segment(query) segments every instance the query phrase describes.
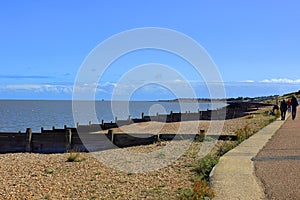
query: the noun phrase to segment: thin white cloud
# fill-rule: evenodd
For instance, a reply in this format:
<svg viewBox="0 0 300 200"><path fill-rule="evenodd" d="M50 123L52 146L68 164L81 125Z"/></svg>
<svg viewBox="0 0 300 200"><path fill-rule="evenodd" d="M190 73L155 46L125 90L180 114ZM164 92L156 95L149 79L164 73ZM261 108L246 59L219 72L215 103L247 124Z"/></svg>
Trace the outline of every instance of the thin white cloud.
<svg viewBox="0 0 300 200"><path fill-rule="evenodd" d="M252 80L244 80L246 81L242 81L240 82L250 83L254 83L256 81Z"/></svg>
<svg viewBox="0 0 300 200"><path fill-rule="evenodd" d="M21 90L37 92L49 92L66 93L71 93L72 91L72 86L60 85L41 84L9 84L7 85L0 85L0 91L17 91Z"/></svg>
<svg viewBox="0 0 300 200"><path fill-rule="evenodd" d="M104 82L106 83L99 83L97 86L97 87L96 91L99 92L106 93L110 94L114 89L117 85L117 84L109 82Z"/></svg>
<svg viewBox="0 0 300 200"><path fill-rule="evenodd" d="M29 84L15 84L13 85L2 85L1 84L0 89L5 90L36 90L41 89L41 85Z"/></svg>
<svg viewBox="0 0 300 200"><path fill-rule="evenodd" d="M116 87L117 84L115 83L109 82L106 82L98 84L98 86L103 87Z"/></svg>
<svg viewBox="0 0 300 200"><path fill-rule="evenodd" d="M114 89L117 85L116 83L109 82L106 82L102 83L76 83L76 84L73 89L75 89L75 93L80 93L85 94L97 92L98 93L102 93L111 94Z"/></svg>
<svg viewBox="0 0 300 200"><path fill-rule="evenodd" d="M292 80L293 79L283 78L279 78L275 79L265 79L260 82L265 83L285 83L294 84L298 84L300 83L300 79Z"/></svg>

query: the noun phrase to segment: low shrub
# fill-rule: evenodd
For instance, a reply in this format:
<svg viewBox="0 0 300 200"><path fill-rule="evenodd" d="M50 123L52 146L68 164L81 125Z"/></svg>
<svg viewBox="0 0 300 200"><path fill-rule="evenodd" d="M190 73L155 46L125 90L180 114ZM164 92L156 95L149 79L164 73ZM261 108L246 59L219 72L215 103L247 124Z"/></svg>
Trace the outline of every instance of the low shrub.
<svg viewBox="0 0 300 200"><path fill-rule="evenodd" d="M242 141L248 138L254 133L251 132L253 132L249 126L248 124L246 125L242 128L236 130L235 133L236 134L239 141Z"/></svg>
<svg viewBox="0 0 300 200"><path fill-rule="evenodd" d="M229 141L231 142L223 142L219 148L217 152L217 156L221 157L222 156L232 149L239 144L237 142L233 142Z"/></svg>
<svg viewBox="0 0 300 200"><path fill-rule="evenodd" d="M194 170L197 174L198 178L201 180L207 180L209 179L209 175L214 166L218 163L219 157L217 156L211 155L209 154L197 162Z"/></svg>
<svg viewBox="0 0 300 200"><path fill-rule="evenodd" d="M67 162L81 162L85 160L86 159L81 157L79 152L75 151L71 151L69 152L70 154L68 158L67 157Z"/></svg>
<svg viewBox="0 0 300 200"><path fill-rule="evenodd" d="M180 195L180 199L185 200L200 200L211 199L215 197L215 193L213 190L209 188L209 185L207 181L203 180L196 180L193 185L193 188L191 189L186 189L182 190Z"/></svg>
<svg viewBox="0 0 300 200"><path fill-rule="evenodd" d="M46 169L44 170L45 174L53 174L54 170L50 169Z"/></svg>

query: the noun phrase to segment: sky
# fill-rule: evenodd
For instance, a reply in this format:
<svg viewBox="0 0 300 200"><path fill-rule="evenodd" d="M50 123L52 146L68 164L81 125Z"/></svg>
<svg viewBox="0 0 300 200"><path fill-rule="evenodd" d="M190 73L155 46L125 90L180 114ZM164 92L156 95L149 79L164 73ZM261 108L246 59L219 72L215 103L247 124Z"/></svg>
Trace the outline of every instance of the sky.
<svg viewBox="0 0 300 200"><path fill-rule="evenodd" d="M225 1L209 0L190 0L186 1L172 0L154 0L150 1L134 0L119 1L113 0L90 1L68 0L63 1L53 0L38 1L34 0L19 1L13 0L1 0L0 5L0 99L64 99L71 100L73 96L74 86L84 63L90 54L97 46L113 36L125 31L147 27L157 27L176 31L187 36L202 46L213 61L220 75L227 97L249 96L250 97L289 93L300 89L300 2L296 0L281 1L277 0L267 0L263 1L255 0L229 0ZM201 98L210 97L204 77L196 71L189 62L171 53L155 49L144 49L123 55L108 66L95 84L95 99L114 99L149 100L196 97ZM178 76L171 73L162 74L158 68L153 76L159 76L164 82L143 85L143 81L148 80L151 75L145 70L137 70L141 65L156 63L168 66L170 71L176 72ZM187 81L194 92L191 96L183 86L182 80ZM95 64L94 69L100 67ZM136 70L136 73L129 73Z"/></svg>

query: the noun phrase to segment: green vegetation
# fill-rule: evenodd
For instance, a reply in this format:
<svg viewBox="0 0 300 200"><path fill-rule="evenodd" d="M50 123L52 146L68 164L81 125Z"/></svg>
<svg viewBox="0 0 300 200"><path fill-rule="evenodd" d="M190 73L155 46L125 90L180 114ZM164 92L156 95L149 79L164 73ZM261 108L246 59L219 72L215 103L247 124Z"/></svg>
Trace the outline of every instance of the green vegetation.
<svg viewBox="0 0 300 200"><path fill-rule="evenodd" d="M43 199L47 200L51 198L49 197L51 196L47 195L46 196L45 195Z"/></svg>
<svg viewBox="0 0 300 200"><path fill-rule="evenodd" d="M216 149L218 150L213 152L215 153L209 154L200 160L195 163L194 171L196 174L196 176L193 181L194 181L193 188L178 189L180 190L179 191L180 199L185 200L199 200L210 199L214 197L215 195L214 191L209 187L209 177L210 173L215 165L218 163L220 157L237 145L237 144L238 143L229 141L228 143L224 142L221 146Z"/></svg>
<svg viewBox="0 0 300 200"><path fill-rule="evenodd" d="M166 156L165 152L164 151L160 151L162 152L159 152L158 156L161 158L165 158Z"/></svg>
<svg viewBox="0 0 300 200"><path fill-rule="evenodd" d="M248 138L252 135L253 131L251 129L248 124L242 128L236 130L235 133L237 136L239 142L240 140L240 142Z"/></svg>
<svg viewBox="0 0 300 200"><path fill-rule="evenodd" d="M196 180L193 185L193 187L192 189L188 188L187 189L179 190L180 195L180 199L185 200L203 200L208 198L211 199L216 196L215 195L214 191L209 188L209 185L207 181L203 180Z"/></svg>
<svg viewBox="0 0 300 200"><path fill-rule="evenodd" d="M278 96L278 101L282 101L284 99L291 99L292 96L294 96L299 99L300 97L300 89L299 91L285 94L281 96ZM277 104L276 103L276 96L272 96L270 97L266 100L261 103Z"/></svg>
<svg viewBox="0 0 300 200"><path fill-rule="evenodd" d="M217 156L220 157L222 156L235 147L240 143L238 141L234 142L228 141L227 142L223 142L221 146L219 148L217 152Z"/></svg>
<svg viewBox="0 0 300 200"><path fill-rule="evenodd" d="M95 174L96 176L101 175L101 172L95 172Z"/></svg>
<svg viewBox="0 0 300 200"><path fill-rule="evenodd" d="M299 91L291 93L285 94L281 97L284 99L288 99L292 97L293 96L297 97L295 98L300 98L300 89Z"/></svg>
<svg viewBox="0 0 300 200"><path fill-rule="evenodd" d="M43 171L47 174L53 174L54 172L54 170L50 169L46 169Z"/></svg>
<svg viewBox="0 0 300 200"><path fill-rule="evenodd" d="M237 141L225 141L220 144L222 145L217 145L214 150L211 151L211 153L199 160L194 163L194 167L195 177L191 178L194 183L192 188L186 188L178 190L179 195L181 200L203 200L212 199L215 195L214 191L209 187L209 176L213 168L219 161L220 157L232 149L255 133L259 131L259 130L275 120L279 117L279 114L272 116L267 112L252 114L245 118L251 121L243 127L236 130L235 133L238 139ZM263 116L263 119L257 118L259 115ZM208 138L203 140L209 140Z"/></svg>
<svg viewBox="0 0 300 200"><path fill-rule="evenodd" d="M199 161L195 163L195 168L194 170L197 174L197 178L201 180L208 180L209 176L210 173L214 166L218 163L219 157L216 155L210 155L210 154L206 156Z"/></svg>
<svg viewBox="0 0 300 200"><path fill-rule="evenodd" d="M68 158L67 157L67 162L81 162L86 160L86 159L80 156L80 152L76 151L71 151L69 152L70 154Z"/></svg>

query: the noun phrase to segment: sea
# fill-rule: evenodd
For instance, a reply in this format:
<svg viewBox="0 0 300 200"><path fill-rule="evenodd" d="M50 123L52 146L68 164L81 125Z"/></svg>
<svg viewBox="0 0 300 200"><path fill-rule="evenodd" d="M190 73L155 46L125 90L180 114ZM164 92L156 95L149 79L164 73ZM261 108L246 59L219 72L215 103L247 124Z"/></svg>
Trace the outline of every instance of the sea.
<svg viewBox="0 0 300 200"><path fill-rule="evenodd" d="M87 124L91 121L92 123L99 124L103 120L107 122L115 121L117 116L117 119L140 118L143 112L145 116L154 116L157 114L168 114L171 112L194 112L218 109L227 105L225 103L193 102L159 101L110 101L80 102L83 104L93 105L96 117L96 121L91 113L82 111L72 104L72 101L64 100L0 100L0 132L19 132L17 131L25 132L27 128L31 128L35 132L40 132L41 128L48 129L52 129L53 126L57 128L62 128L66 125L69 127L75 127L75 123ZM74 114L79 117L74 117Z"/></svg>

